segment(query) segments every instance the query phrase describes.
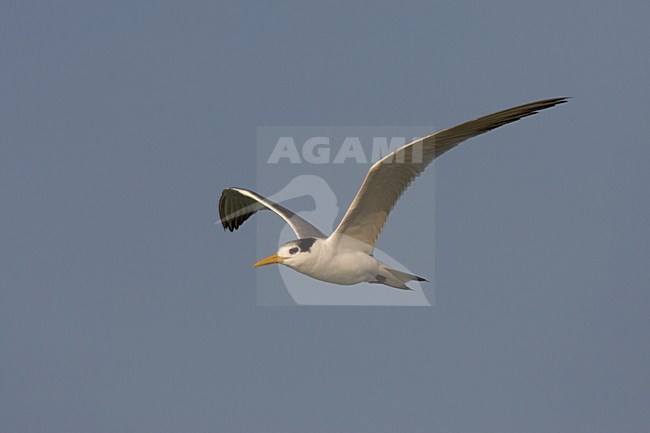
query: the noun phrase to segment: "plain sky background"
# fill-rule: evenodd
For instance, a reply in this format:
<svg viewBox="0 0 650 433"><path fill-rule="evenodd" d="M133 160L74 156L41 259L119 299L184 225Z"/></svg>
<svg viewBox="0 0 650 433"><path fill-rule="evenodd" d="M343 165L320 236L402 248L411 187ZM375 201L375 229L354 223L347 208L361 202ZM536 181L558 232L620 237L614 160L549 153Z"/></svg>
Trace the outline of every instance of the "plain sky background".
<svg viewBox="0 0 650 433"><path fill-rule="evenodd" d="M530 2L53 2L2 1L0 17L0 432L69 432L647 432L650 427L650 173L650 95L649 2ZM569 103L478 138L437 159L435 175L423 176L400 201L379 243L414 269L423 269L435 254L434 308L309 307L279 308L256 306L256 271L249 266L257 259L255 224L231 234L216 226L218 197L225 186L256 186L256 127L263 125L450 125L520 103L564 94L575 97ZM435 181L435 227L429 217ZM353 169L347 182L360 182L362 173ZM270 227L281 227L271 215L265 217Z"/></svg>

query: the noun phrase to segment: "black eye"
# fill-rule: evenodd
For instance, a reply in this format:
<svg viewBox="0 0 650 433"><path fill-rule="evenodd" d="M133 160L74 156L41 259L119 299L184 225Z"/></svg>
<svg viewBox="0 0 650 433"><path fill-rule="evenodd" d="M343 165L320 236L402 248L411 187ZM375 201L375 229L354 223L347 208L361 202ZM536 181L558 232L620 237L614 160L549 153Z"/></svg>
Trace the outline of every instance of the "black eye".
<svg viewBox="0 0 650 433"><path fill-rule="evenodd" d="M299 248L298 247L294 247L289 250L290 255L291 254L296 254L299 250Z"/></svg>

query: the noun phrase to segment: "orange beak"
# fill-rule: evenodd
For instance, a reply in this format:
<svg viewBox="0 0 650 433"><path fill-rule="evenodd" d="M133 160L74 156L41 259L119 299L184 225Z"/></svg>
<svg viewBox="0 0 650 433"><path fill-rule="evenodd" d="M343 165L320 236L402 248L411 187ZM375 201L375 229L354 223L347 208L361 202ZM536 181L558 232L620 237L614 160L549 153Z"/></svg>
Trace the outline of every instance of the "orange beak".
<svg viewBox="0 0 650 433"><path fill-rule="evenodd" d="M285 259L276 253L259 261L254 264L253 263L253 267L258 267L272 264L277 263L282 263Z"/></svg>

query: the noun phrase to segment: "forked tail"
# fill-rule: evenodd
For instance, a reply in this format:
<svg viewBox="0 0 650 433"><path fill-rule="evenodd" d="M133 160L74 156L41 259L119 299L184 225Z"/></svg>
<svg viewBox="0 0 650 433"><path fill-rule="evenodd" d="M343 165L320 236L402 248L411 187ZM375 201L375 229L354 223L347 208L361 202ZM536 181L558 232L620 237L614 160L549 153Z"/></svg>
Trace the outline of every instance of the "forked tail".
<svg viewBox="0 0 650 433"><path fill-rule="evenodd" d="M380 272L371 283L382 284L402 290L412 290L405 283L412 281L429 281L424 278L400 271L388 267L384 265L380 268Z"/></svg>

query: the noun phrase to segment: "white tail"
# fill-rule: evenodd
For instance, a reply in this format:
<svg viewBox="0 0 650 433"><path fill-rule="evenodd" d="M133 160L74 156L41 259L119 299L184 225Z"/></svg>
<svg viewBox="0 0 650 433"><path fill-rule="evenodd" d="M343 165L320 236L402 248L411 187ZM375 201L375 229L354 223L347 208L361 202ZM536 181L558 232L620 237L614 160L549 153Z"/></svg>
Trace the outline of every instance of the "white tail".
<svg viewBox="0 0 650 433"><path fill-rule="evenodd" d="M379 275L377 275L375 280L370 282L371 283L382 284L402 290L412 290L405 283L412 281L428 281L421 277L410 274L390 268L385 265L381 266Z"/></svg>

